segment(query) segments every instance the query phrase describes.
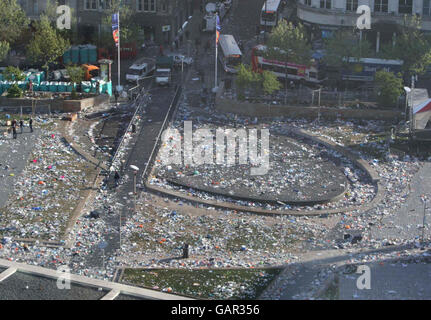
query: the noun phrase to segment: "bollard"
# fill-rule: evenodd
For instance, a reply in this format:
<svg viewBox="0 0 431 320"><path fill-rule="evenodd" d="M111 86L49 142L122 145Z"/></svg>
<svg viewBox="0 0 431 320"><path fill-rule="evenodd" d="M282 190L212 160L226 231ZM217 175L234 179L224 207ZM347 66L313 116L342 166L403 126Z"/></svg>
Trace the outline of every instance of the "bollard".
<svg viewBox="0 0 431 320"><path fill-rule="evenodd" d="M187 243L185 243L183 249L183 254L182 258L186 258L185 259L189 257L189 244Z"/></svg>

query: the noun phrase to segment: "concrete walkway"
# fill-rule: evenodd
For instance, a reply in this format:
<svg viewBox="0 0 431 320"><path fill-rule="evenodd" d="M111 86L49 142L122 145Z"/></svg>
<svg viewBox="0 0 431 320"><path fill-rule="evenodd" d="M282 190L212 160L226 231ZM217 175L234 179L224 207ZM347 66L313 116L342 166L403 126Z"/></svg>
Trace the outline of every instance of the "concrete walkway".
<svg viewBox="0 0 431 320"><path fill-rule="evenodd" d="M34 133L30 133L30 128L25 127L23 132L21 135L19 127L17 130L17 139L12 139L12 134L4 136L0 139L0 208L5 206L10 194L14 189L14 184L17 176L21 174L26 165L30 155L33 150L35 143L41 132L39 129L34 129Z"/></svg>
<svg viewBox="0 0 431 320"><path fill-rule="evenodd" d="M411 191L408 196L406 202L401 207L390 214L383 217L381 224L373 226L371 229L371 238L379 240L382 239L405 239L403 240L419 238L422 236L422 229L424 213L424 204L420 197L422 195L428 195L428 200L426 214L426 223L431 225L431 212L429 208L431 208L431 162L425 162L421 169L416 173L411 182ZM431 238L431 231L428 226L425 230L425 238Z"/></svg>

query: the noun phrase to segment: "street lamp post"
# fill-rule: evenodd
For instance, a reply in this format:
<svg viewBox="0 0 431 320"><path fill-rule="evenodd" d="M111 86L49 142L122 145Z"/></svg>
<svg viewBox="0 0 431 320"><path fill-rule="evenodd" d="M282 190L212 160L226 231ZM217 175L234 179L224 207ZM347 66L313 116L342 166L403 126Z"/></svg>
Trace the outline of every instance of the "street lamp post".
<svg viewBox="0 0 431 320"><path fill-rule="evenodd" d="M405 94L406 92L405 107L405 120L407 121L408 117L409 119L408 110L409 110L408 107L408 101L410 97L409 94L411 91L411 89L410 88L405 86L404 88Z"/></svg>
<svg viewBox="0 0 431 320"><path fill-rule="evenodd" d="M264 14L265 18L264 20L265 22L264 39L264 43L266 44L266 38L267 22L267 0L265 0L265 16Z"/></svg>
<svg viewBox="0 0 431 320"><path fill-rule="evenodd" d="M422 246L424 242L424 237L426 221L426 216L427 202L427 198L426 194L423 198L424 206L423 214L423 218L422 235Z"/></svg>
<svg viewBox="0 0 431 320"><path fill-rule="evenodd" d="M136 202L137 190L136 186L137 182L136 183L137 177L137 176L139 169L140 168L134 165L130 165L130 167L133 171L134 169L134 180L133 184L134 196L134 212L136 212Z"/></svg>

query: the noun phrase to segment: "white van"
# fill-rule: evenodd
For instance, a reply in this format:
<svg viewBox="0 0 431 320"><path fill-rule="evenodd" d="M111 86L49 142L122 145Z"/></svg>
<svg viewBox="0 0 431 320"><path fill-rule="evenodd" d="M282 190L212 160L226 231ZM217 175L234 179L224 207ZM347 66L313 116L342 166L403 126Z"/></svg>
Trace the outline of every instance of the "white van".
<svg viewBox="0 0 431 320"><path fill-rule="evenodd" d="M155 68L154 64L151 64L146 62L142 62L140 63L134 63L129 69L126 75L126 80L130 82L136 82L150 75L155 69Z"/></svg>
<svg viewBox="0 0 431 320"><path fill-rule="evenodd" d="M169 86L169 85L171 81L171 69L167 68L162 68L160 69L156 69L155 74L155 82L159 85L166 86L164 85Z"/></svg>

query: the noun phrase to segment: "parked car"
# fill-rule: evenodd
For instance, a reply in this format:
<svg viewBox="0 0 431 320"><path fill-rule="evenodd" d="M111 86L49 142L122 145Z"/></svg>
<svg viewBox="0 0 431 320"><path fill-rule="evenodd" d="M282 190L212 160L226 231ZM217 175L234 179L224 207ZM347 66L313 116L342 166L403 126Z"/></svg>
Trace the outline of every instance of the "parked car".
<svg viewBox="0 0 431 320"><path fill-rule="evenodd" d="M156 69L154 76L155 76L155 81L158 85L165 86L169 86L171 81L171 69L165 68L161 69Z"/></svg>
<svg viewBox="0 0 431 320"><path fill-rule="evenodd" d="M184 66L189 66L193 64L193 58L184 56L185 55L177 54L169 54L168 56L172 57L173 58L173 62L175 66L180 67L184 64Z"/></svg>

